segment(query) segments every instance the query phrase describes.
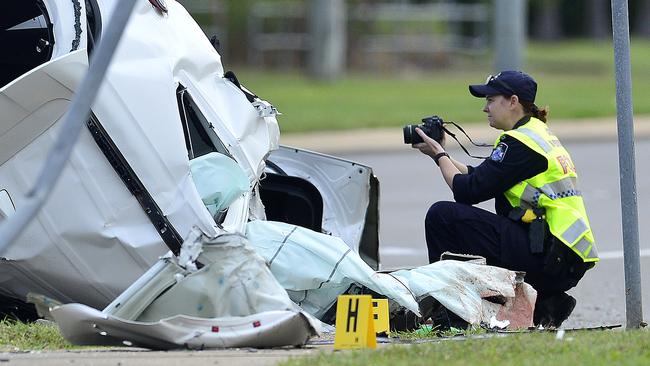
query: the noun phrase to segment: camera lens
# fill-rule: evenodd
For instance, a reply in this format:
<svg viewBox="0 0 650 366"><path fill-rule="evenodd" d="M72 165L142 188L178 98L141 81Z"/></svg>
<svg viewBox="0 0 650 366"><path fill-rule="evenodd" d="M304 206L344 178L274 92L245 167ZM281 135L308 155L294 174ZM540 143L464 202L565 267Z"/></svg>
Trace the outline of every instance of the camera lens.
<svg viewBox="0 0 650 366"><path fill-rule="evenodd" d="M423 142L423 141L419 134L418 135L415 129L415 128L419 126L416 125L407 125L403 128L404 142L406 144L414 144Z"/></svg>
<svg viewBox="0 0 650 366"><path fill-rule="evenodd" d="M404 143L407 144L411 144L412 138L412 126L410 125L406 125L403 129Z"/></svg>

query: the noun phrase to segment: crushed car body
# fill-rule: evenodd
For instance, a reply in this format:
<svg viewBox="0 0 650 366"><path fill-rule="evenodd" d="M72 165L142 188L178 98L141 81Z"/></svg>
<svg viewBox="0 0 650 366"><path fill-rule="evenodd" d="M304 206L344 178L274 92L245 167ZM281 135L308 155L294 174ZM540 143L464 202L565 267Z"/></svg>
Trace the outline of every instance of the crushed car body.
<svg viewBox="0 0 650 366"><path fill-rule="evenodd" d="M408 272L385 274L379 272L379 184L370 167L313 152L279 145L278 113L274 106L246 89L232 72L225 72L219 54L186 10L178 3L139 0L135 6L85 126L56 187L37 215L0 257L0 295L5 299L24 301L30 293L65 304L50 311L71 343L136 345L154 349L299 345L319 332L320 324L339 296L355 285L366 288L421 316L421 301L430 295L471 324L486 322L495 316L504 321L516 297L515 273L471 264L435 264ZM57 136L63 118L88 68L94 48L114 10L114 2L99 0L15 0L2 30L4 42L26 48L30 53L2 56L3 73L0 95L0 222L8 220L23 202ZM464 293L450 293L461 273L473 273L479 281L464 281ZM526 288L521 293L534 304L534 290Z"/></svg>
<svg viewBox="0 0 650 366"><path fill-rule="evenodd" d="M92 110L92 115L55 190L36 218L15 243L4 254L5 260L0 267L3 294L24 297L25 287L64 302L77 301L101 307L110 302L172 247L178 248L194 225L210 238L224 232L242 232L249 217L264 218L265 210L273 215L305 218L311 214L310 224L343 238L357 251L362 240L366 209L370 200L367 190L372 173L369 168L337 159L297 151L270 153L278 148L279 131L275 116L263 113L250 102L240 87L225 77L219 56L195 22L179 4L169 1L167 13L163 15L145 1L139 1ZM0 150L0 182L11 207L20 207L21 198L35 179L56 134L58 124L88 66L88 48L80 47L52 59L17 77L0 90L3 116ZM191 162L210 153L222 154L237 163L248 182L247 191L240 195L215 218L206 207L191 173ZM293 174L303 163L291 163L291 159L301 159L301 155L315 155L310 164L312 183ZM353 170L358 173L340 184L351 182L347 191L319 190L314 184L325 186ZM110 16L110 2L100 8L102 18ZM58 39L53 44L68 48L70 40ZM337 207L338 201L348 203L354 210ZM332 200L327 194L351 195ZM375 252L367 255L378 263L376 244ZM264 172L269 160L275 171ZM80 17L82 30L88 28L84 17ZM264 174L268 179L266 188L260 179ZM82 14L89 12L81 1ZM76 22L62 17L60 22ZM51 1L56 5L70 1Z"/></svg>

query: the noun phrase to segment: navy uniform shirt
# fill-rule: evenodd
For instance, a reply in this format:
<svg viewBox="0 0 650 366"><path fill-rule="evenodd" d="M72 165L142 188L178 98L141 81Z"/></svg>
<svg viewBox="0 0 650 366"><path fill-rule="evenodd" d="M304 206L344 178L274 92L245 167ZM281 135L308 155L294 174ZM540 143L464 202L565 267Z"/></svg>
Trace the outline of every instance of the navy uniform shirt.
<svg viewBox="0 0 650 366"><path fill-rule="evenodd" d="M497 214L507 216L512 207L505 197L503 193L518 183L534 176L547 170L548 162L544 156L536 152L518 140L508 135L503 135L500 141L486 160L476 167L468 166L468 174L458 174L453 177L453 194L456 202L468 204L474 204L495 198L495 210ZM529 121L529 117L525 117L515 124L514 128L519 127Z"/></svg>

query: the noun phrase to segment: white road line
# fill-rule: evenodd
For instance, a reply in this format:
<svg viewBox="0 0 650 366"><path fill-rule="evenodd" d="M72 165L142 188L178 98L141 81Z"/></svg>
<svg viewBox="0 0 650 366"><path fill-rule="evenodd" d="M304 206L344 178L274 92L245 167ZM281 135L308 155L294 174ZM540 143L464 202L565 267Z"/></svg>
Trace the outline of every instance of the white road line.
<svg viewBox="0 0 650 366"><path fill-rule="evenodd" d="M426 253L426 248L418 249L411 248L405 247L398 247L390 246L388 247L380 247L381 255L394 256L421 256ZM600 259L622 259L624 255L623 251L608 251L604 252L599 252ZM650 249L640 249L640 257L650 257Z"/></svg>
<svg viewBox="0 0 650 366"><path fill-rule="evenodd" d="M625 256L624 255L623 251L609 251L605 252L599 252L598 254L600 259L621 259ZM641 249L640 252L640 257L649 257L650 255L650 249Z"/></svg>

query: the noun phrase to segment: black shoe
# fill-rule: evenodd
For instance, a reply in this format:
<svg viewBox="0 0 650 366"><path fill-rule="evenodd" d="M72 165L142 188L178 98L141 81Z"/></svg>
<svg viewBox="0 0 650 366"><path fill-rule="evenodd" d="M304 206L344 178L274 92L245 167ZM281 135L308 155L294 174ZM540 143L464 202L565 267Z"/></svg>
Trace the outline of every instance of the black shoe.
<svg viewBox="0 0 650 366"><path fill-rule="evenodd" d="M446 331L454 328L463 330L467 329L470 325L469 323L451 311L447 309L442 306L441 305L438 309L431 317L433 327L439 332Z"/></svg>
<svg viewBox="0 0 650 366"><path fill-rule="evenodd" d="M559 293L540 299L536 302L533 320L535 325L537 326L541 325L546 328L557 328L569 317L576 305L576 299L565 293Z"/></svg>

